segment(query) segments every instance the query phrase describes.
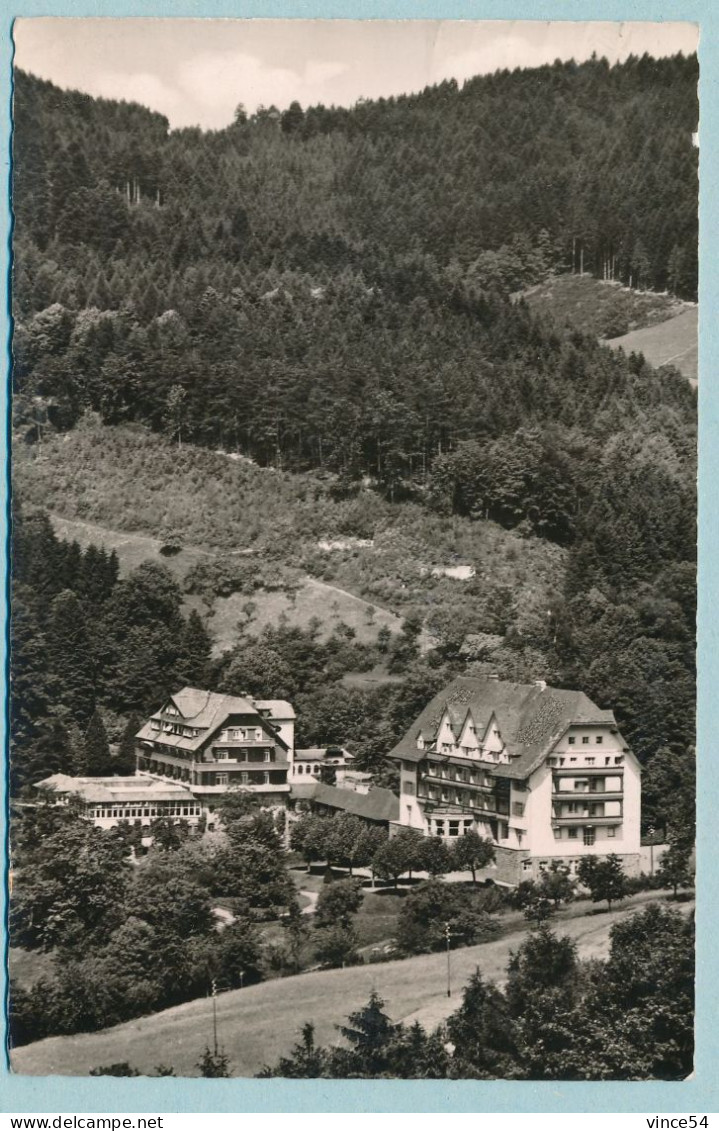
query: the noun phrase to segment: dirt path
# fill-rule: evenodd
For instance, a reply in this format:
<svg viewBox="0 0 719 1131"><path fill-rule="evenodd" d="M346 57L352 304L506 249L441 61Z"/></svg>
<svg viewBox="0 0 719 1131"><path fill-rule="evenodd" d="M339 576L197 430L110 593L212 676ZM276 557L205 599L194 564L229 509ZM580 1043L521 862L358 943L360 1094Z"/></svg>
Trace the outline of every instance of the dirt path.
<svg viewBox="0 0 719 1131"><path fill-rule="evenodd" d="M308 904L302 908L302 914L310 915L315 912L319 896L318 892L305 889L300 889L299 894L307 898Z"/></svg>
<svg viewBox="0 0 719 1131"><path fill-rule="evenodd" d="M393 620L399 629L401 622L401 617L390 610L369 602L362 598L339 587L308 576L305 583L318 590L329 593L334 593L358 603L367 608L371 603L376 612ZM427 651L437 642L422 628L419 637L419 645L421 654Z"/></svg>

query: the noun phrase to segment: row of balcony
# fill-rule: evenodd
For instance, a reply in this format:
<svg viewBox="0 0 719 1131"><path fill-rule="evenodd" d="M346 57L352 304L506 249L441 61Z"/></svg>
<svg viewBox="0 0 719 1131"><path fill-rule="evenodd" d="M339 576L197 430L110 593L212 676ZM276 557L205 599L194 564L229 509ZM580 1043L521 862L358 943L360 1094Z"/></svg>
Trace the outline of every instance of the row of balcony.
<svg viewBox="0 0 719 1131"><path fill-rule="evenodd" d="M623 821L622 815L597 815L593 816L572 814L574 815L561 816L552 815L552 826L566 827L608 825L620 825Z"/></svg>
<svg viewBox="0 0 719 1131"><path fill-rule="evenodd" d="M443 786L447 784L458 787L476 790L483 790L489 792L493 791L495 787L495 782L486 782L483 777L481 780L464 779L459 777L450 777L447 773L441 774L424 774L420 776L419 780L424 787L433 786Z"/></svg>
<svg viewBox="0 0 719 1131"><path fill-rule="evenodd" d="M567 789L562 790L558 789L554 789L552 793L553 798L560 799L566 801L573 799L580 799L590 798L597 801L608 801L612 800L621 801L624 795L622 791L609 791L589 790Z"/></svg>
<svg viewBox="0 0 719 1131"><path fill-rule="evenodd" d="M622 776L624 772L624 765L618 765L586 766L584 765L570 765L572 766L556 767L552 767L552 774L554 779L561 777L595 777L599 776L604 777L608 776L613 777Z"/></svg>
<svg viewBox="0 0 719 1131"><path fill-rule="evenodd" d="M290 763L286 757L279 758L275 757L275 750L271 751L270 758L253 758L241 759L236 757L218 758L215 751L186 751L174 748L165 749L158 743L150 750L147 745L143 744L138 748L138 754L141 759L158 759L170 765L175 765L179 767L216 766L234 766L238 765L254 767L268 766L279 769L289 769Z"/></svg>
<svg viewBox="0 0 719 1131"><path fill-rule="evenodd" d="M432 797L428 794L418 793L417 798L429 811L437 806L453 806L462 811L472 811L491 815L510 816L510 811L508 803L502 801L498 802L491 797L471 799L471 801L450 799L448 795Z"/></svg>
<svg viewBox="0 0 719 1131"><path fill-rule="evenodd" d="M215 771L202 772L190 767L172 765L163 760L140 758L137 768L171 781L177 781L188 784L195 792L223 792L233 785L249 788L268 788L273 791L287 789L286 774L281 768L263 771L252 771L239 773L223 774L228 780L217 784Z"/></svg>

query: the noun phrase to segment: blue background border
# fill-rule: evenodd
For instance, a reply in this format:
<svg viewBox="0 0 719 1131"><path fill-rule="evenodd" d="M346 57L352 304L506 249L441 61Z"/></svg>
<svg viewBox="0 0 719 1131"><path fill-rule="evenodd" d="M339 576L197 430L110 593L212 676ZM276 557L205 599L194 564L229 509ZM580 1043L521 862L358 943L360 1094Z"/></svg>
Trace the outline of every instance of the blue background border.
<svg viewBox="0 0 719 1131"><path fill-rule="evenodd" d="M572 0L436 0L420 4L403 0L377 0L353 5L345 0L268 0L251 3L205 0L17 0L0 25L0 87L4 112L0 117L0 148L3 183L9 185L10 110L13 18L21 16L144 16L399 19L403 18L692 21L700 24L700 386L700 553L698 750L699 754L699 905L697 1049L695 1077L682 1083L560 1083L460 1082L199 1080L33 1077L14 1076L0 1064L0 1110L7 1112L414 1112L719 1112L717 1077L719 1053L719 872L715 864L717 845L713 815L719 811L719 780L713 770L713 740L719 733L719 696L713 693L719 672L717 641L719 600L716 563L719 556L719 452L719 387L712 378L719 359L719 333L715 313L719 308L719 270L713 257L719 247L719 6L715 0ZM8 267L11 216L7 207L0 210L0 246ZM6 278L0 310L0 339L7 344L10 326ZM5 663L6 604L0 602L0 662ZM7 441L7 404L0 397L0 436ZM4 777L1 819L4 825L6 781ZM3 714L0 723L4 747L7 722ZM0 991L5 994L5 969L0 970ZM1 536L7 530L3 500Z"/></svg>

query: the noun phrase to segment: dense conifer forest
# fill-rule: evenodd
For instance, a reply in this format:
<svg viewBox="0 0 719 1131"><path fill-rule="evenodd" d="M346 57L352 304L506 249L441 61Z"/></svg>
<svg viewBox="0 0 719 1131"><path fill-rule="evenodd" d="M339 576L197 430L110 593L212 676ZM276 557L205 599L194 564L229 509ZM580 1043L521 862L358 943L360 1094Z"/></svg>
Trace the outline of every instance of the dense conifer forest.
<svg viewBox="0 0 719 1131"><path fill-rule="evenodd" d="M353 109L260 110L219 132L169 131L166 119L139 106L98 101L18 73L15 94L15 277L17 390L52 397L57 420L69 427L88 404L112 423L128 418L171 429L188 441L239 449L261 462L291 467L326 466L352 476L371 473L390 492L426 477L434 456L480 434L496 440L529 423L585 427L589 417L631 392L632 376L582 343L561 340L500 300L552 271L589 271L600 277L695 297L697 240L696 59L634 59L610 68L603 59L479 77L459 88L451 81L417 95L356 105Z"/></svg>
<svg viewBox="0 0 719 1131"><path fill-rule="evenodd" d="M375 534L373 491L398 510L410 506L468 524L490 523L562 549L555 598L543 624L524 631L510 617L500 630L504 649L492 669L519 679L548 674L555 683L581 687L615 712L644 765L647 821L692 820L694 707L695 393L671 366L655 372L639 356L614 354L590 336L533 313L516 294L556 273L587 272L606 282L695 298L697 235L697 59L643 57L610 67L602 58L447 82L418 94L337 108L237 109L233 125L216 132L169 130L165 118L138 105L98 100L16 72L14 112L14 370L16 442L37 455L52 433L66 434L94 412L105 425L150 428L162 457L208 447L245 455L261 466L306 476L322 507L353 505L352 535ZM91 623L92 693L46 687L17 736L31 767L57 722L86 734L95 705L105 706L119 735L130 713L148 707L148 677L134 679L126 648L114 657L98 626L123 617L134 624L136 657L151 655L163 687L207 663L208 642L193 656L177 590L160 574L119 582L105 563L106 593L84 592L86 567L71 546L51 550L65 562L52 582L51 606L33 591L33 565L16 573L29 620L16 605L17 663L41 667L43 640L57 658L47 670L64 673L63 642L83 618ZM344 738L379 753L424 695L464 662L456 639L425 660L406 645L415 690L400 710L387 687L369 738L367 693L331 689L352 705ZM175 629L171 649L162 651L156 601L166 601ZM22 545L49 545L51 532L30 515ZM139 484L152 478L152 459L131 466ZM146 602L159 636L133 610ZM497 633L496 615L470 628ZM194 486L211 480L198 458ZM56 443L51 459L72 461Z"/></svg>

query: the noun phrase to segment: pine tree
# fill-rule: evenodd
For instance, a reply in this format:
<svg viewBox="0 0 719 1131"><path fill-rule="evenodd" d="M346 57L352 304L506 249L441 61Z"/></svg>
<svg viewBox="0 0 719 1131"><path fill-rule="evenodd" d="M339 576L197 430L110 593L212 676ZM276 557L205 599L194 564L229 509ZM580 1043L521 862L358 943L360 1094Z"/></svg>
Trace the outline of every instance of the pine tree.
<svg viewBox="0 0 719 1131"><path fill-rule="evenodd" d="M142 725L138 716L133 714L129 718L122 735L113 764L116 773L120 775L131 775L135 772L136 762L136 746L135 737Z"/></svg>
<svg viewBox="0 0 719 1131"><path fill-rule="evenodd" d="M208 1046L206 1047L197 1065L199 1069L201 1077L210 1078L229 1078L231 1075L229 1057L225 1054L224 1050L218 1050L213 1053Z"/></svg>
<svg viewBox="0 0 719 1131"><path fill-rule="evenodd" d="M114 768L112 764L108 739L102 719L98 711L94 711L83 740L83 767L82 771L84 775L99 777L111 773Z"/></svg>
<svg viewBox="0 0 719 1131"><path fill-rule="evenodd" d="M73 592L66 590L59 594L52 605L47 635L47 645L49 668L59 682L59 701L68 708L73 719L82 726L87 725L95 707L94 664L90 642L81 605Z"/></svg>
<svg viewBox="0 0 719 1131"><path fill-rule="evenodd" d="M384 1000L373 990L366 1005L348 1016L349 1024L338 1027L342 1035L351 1045L351 1062L356 1070L354 1074L362 1076L373 1076L381 1074L385 1068L387 1047L397 1028L384 1011Z"/></svg>
<svg viewBox="0 0 719 1131"><path fill-rule="evenodd" d="M209 678L212 642L209 634L197 610L192 608L183 635L181 649L181 661L188 683L200 687L206 686Z"/></svg>

